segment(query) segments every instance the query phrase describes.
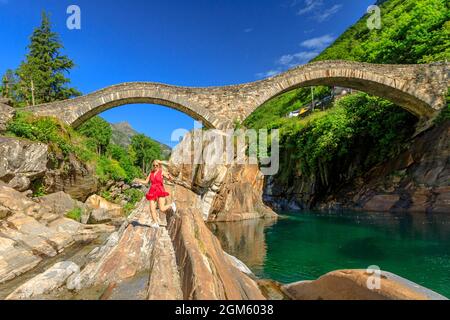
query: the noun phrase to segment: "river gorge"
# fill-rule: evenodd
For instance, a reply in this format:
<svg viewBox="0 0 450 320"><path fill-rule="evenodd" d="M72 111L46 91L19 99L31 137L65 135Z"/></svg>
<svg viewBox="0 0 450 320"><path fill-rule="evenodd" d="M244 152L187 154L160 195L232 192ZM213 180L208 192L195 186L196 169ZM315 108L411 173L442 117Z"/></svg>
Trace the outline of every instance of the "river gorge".
<svg viewBox="0 0 450 320"><path fill-rule="evenodd" d="M285 284L301 280L312 280L336 269L365 269L374 265L429 288L445 296L450 296L450 228L450 216L442 214L425 215L417 214L394 214L378 212L361 212L347 211L337 212L315 211L282 213L277 221L252 220L224 223L210 223L209 227L221 242L224 250L240 259L260 278L273 279Z"/></svg>

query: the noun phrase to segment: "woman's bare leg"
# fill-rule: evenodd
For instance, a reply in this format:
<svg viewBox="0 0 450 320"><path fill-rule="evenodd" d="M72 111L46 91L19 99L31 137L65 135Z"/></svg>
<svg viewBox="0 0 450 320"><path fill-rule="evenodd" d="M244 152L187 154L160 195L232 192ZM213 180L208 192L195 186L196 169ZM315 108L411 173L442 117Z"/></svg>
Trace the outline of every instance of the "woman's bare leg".
<svg viewBox="0 0 450 320"><path fill-rule="evenodd" d="M158 204L160 211L165 212L169 209L171 209L171 205L166 205L165 202L165 198L161 197L162 198L158 198Z"/></svg>
<svg viewBox="0 0 450 320"><path fill-rule="evenodd" d="M159 223L159 219L158 214L156 210L156 201L152 200L150 202L150 211L152 218L153 222L155 223Z"/></svg>

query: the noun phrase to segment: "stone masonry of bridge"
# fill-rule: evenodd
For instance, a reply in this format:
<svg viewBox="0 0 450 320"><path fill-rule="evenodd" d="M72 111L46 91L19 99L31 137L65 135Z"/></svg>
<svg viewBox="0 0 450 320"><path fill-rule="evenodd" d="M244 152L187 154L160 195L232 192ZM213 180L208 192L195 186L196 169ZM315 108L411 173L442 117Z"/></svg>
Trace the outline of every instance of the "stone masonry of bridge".
<svg viewBox="0 0 450 320"><path fill-rule="evenodd" d="M296 67L276 76L255 82L229 86L196 88L192 87L182 87L150 82L137 82L114 85L87 95L68 100L24 108L38 115L54 116L75 127L92 117L108 109L126 104L140 103L159 104L179 110L200 121L207 127L223 129L232 127L235 122L244 120L256 109L270 99L295 88L319 85L348 87L387 99L416 115L422 122L431 121L446 104L446 98L449 82L449 63L442 63L415 65L383 65L344 61L322 61Z"/></svg>

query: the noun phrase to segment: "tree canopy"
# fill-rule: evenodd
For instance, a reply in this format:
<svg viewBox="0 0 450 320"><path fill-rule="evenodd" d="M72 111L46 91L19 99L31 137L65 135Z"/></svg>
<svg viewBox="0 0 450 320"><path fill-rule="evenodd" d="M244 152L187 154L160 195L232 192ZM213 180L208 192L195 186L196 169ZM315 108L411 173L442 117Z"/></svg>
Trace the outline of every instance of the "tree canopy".
<svg viewBox="0 0 450 320"><path fill-rule="evenodd" d="M43 11L41 25L34 30L30 38L29 51L24 60L15 72L17 79L11 78L11 71L5 75L4 79L13 80L15 81L8 83L9 97L13 99L16 105L21 106L44 103L67 99L81 94L74 88L70 87L70 81L65 75L75 66L73 61L61 53L63 46L57 34L51 30L51 23L48 15Z"/></svg>

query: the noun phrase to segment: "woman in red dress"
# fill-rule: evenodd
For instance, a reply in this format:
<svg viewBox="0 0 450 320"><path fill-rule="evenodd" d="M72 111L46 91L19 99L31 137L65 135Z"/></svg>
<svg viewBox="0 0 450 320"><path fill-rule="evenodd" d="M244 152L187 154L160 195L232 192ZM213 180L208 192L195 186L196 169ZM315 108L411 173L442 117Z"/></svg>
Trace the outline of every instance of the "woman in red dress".
<svg viewBox="0 0 450 320"><path fill-rule="evenodd" d="M156 210L157 204L161 212L165 212L169 209L172 209L175 213L176 209L176 206L174 202L172 204L168 205L165 204L165 197L169 196L169 193L165 191L164 186L164 177L172 181L172 177L162 171L161 162L160 160L154 160L153 163L153 167L151 172L145 181L145 184L151 183L150 189L146 195L146 199L150 201L150 211L152 218L154 222L152 226L155 227L159 227L160 223L158 215Z"/></svg>

